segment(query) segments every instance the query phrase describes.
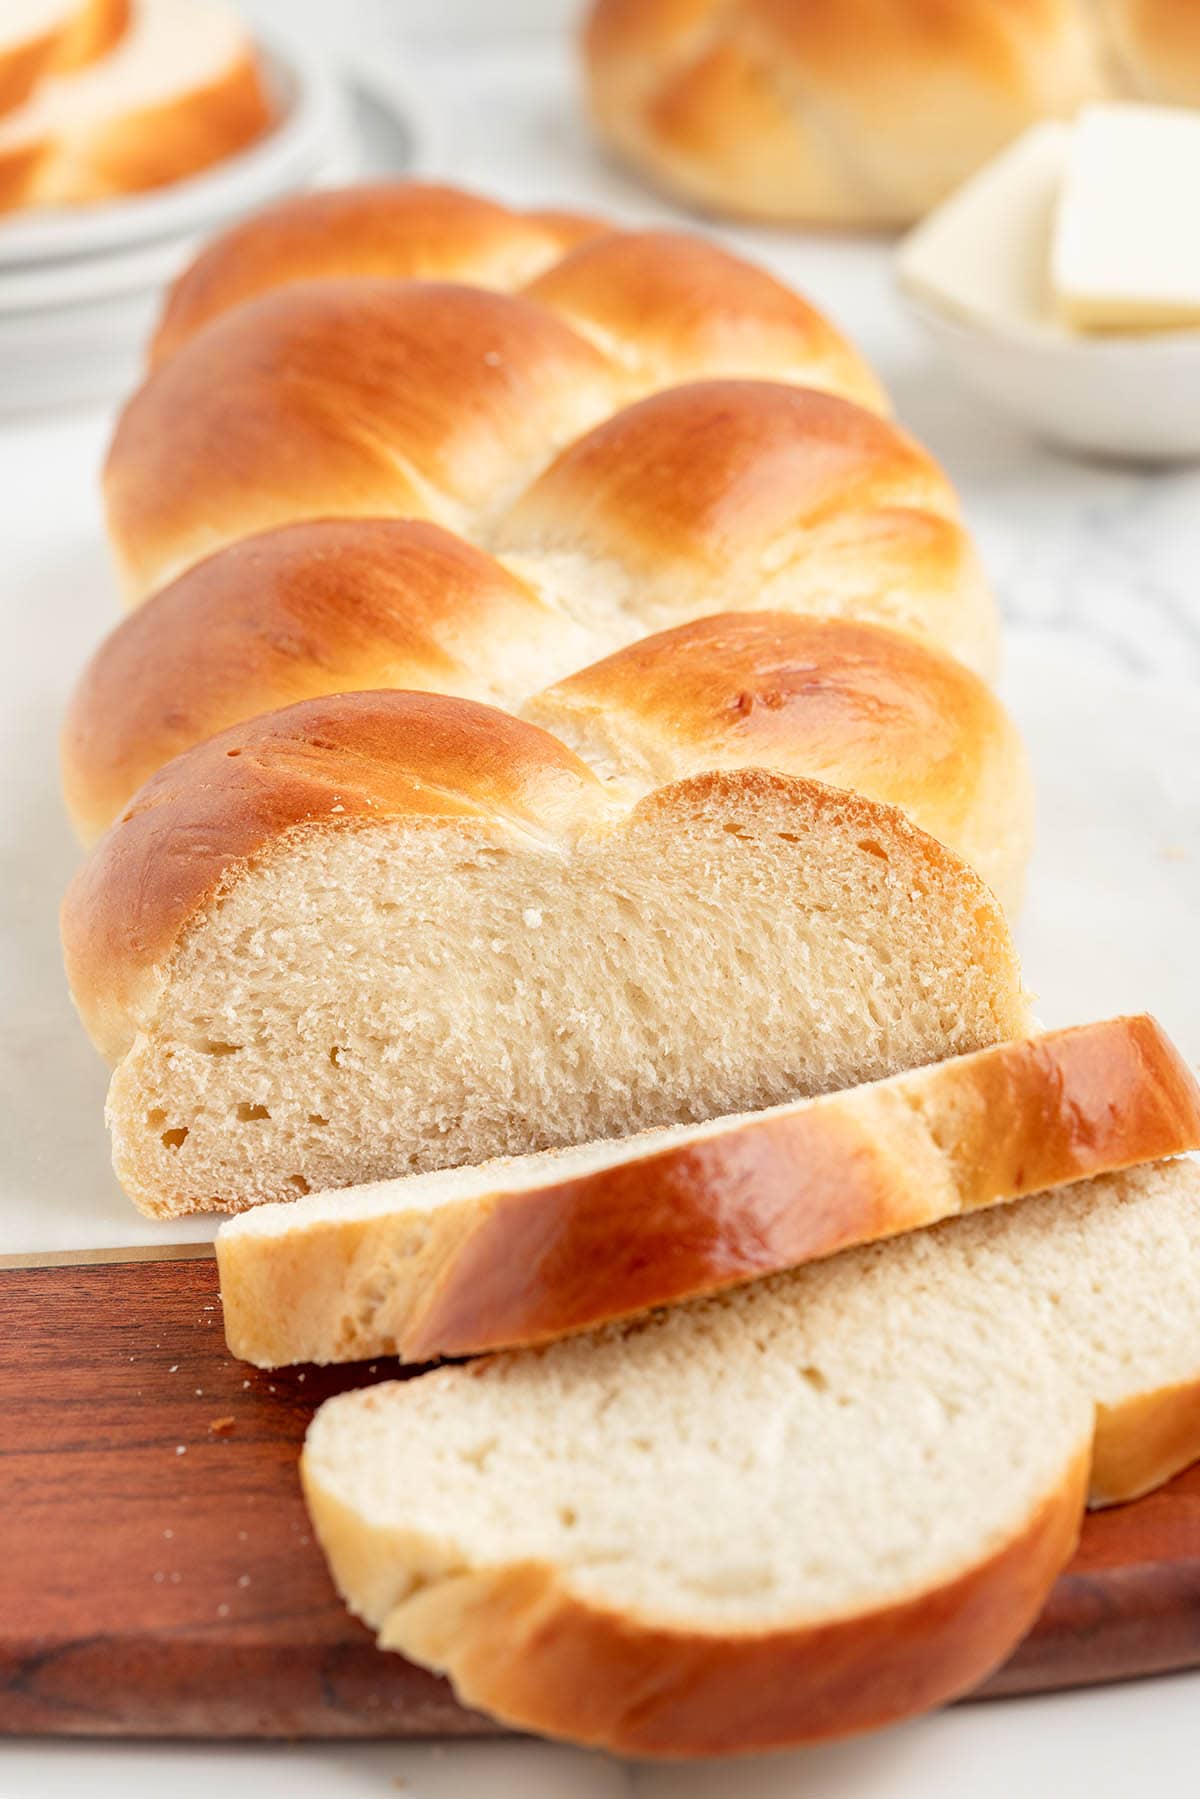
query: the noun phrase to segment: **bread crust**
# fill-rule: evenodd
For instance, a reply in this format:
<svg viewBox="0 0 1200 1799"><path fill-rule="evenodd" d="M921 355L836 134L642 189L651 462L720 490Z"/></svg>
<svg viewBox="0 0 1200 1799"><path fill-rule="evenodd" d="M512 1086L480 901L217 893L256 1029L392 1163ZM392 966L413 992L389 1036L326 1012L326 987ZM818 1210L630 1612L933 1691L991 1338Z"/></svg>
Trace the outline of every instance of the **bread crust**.
<svg viewBox="0 0 1200 1799"><path fill-rule="evenodd" d="M492 547L516 568L566 556L591 567L619 569L646 628L662 628L707 611L772 609L866 618L934 642L986 677L995 671L998 632L994 612L949 483L927 452L891 423L832 394L776 382L729 378L673 386L626 407L565 448L500 520Z"/></svg>
<svg viewBox="0 0 1200 1799"><path fill-rule="evenodd" d="M1077 1543L1087 1484L1087 1444L1065 1458L1061 1479L1008 1542L939 1588L852 1618L767 1632L712 1635L663 1628L648 1620L615 1615L575 1596L550 1568L535 1564L436 1575L381 1615L366 1618L379 1629L380 1644L449 1674L459 1698L511 1725L626 1754L673 1757L745 1753L840 1737L882 1726L967 1692L1004 1659L1031 1625ZM306 1499L336 1582L353 1607L365 1573L388 1563L398 1583L404 1569L437 1563L436 1546L380 1534L376 1544L362 1521L322 1488L306 1456L300 1464Z"/></svg>
<svg viewBox="0 0 1200 1799"><path fill-rule="evenodd" d="M592 771L550 733L491 707L436 694L360 691L307 701L232 727L176 758L151 778L81 864L64 897L60 923L69 984L85 1026L102 1055L117 1061L149 1017L167 978L169 960L187 931L250 863L285 850L294 831L346 829L392 820L475 820L485 828L568 845L589 828L673 819L710 801L781 794L816 814L826 807L911 856L929 890L948 884L977 927L980 957L1015 995L1021 991L1016 956L1001 908L978 876L955 854L909 823L900 810L807 778L754 768L704 773L645 795L632 811L609 795ZM996 1020L998 1037L1016 1035L1025 1006L1014 1001L1012 1015Z"/></svg>
<svg viewBox="0 0 1200 1799"><path fill-rule="evenodd" d="M68 979L85 1024L101 1052L115 1060L125 1051L160 990L171 953L188 926L253 859L284 848L293 831L345 829L390 818L477 819L485 828L568 840L583 822L605 817L608 802L596 777L549 734L489 707L432 694L360 692L309 701L238 725L194 747L154 775L76 873L63 902L62 933Z"/></svg>
<svg viewBox="0 0 1200 1799"><path fill-rule="evenodd" d="M565 739L585 760L620 780L659 784L701 768L761 765L812 776L898 806L920 826L969 860L1011 911L1019 906L1032 834L1032 785L1019 733L988 685L957 661L905 635L870 622L766 612L714 615L639 640L545 689L524 707L524 715Z"/></svg>
<svg viewBox="0 0 1200 1799"><path fill-rule="evenodd" d="M82 66L112 47L127 28L132 0L83 0L61 20L32 37L13 41L7 49L0 49L0 116L22 104L45 75Z"/></svg>
<svg viewBox="0 0 1200 1799"><path fill-rule="evenodd" d="M805 299L759 267L735 257L707 239L689 233L664 231L615 231L588 238L524 289L527 295L554 310L603 347L608 346L649 385L660 386L682 367L693 379L727 372L764 373L783 381L822 386L871 411L886 414L890 407L881 383L856 350Z"/></svg>
<svg viewBox="0 0 1200 1799"><path fill-rule="evenodd" d="M699 204L750 217L861 227L895 226L920 215L1025 127L1043 117L1064 115L1106 90L1105 39L1116 7L1085 7L1080 0L1007 0L1002 7L973 0L853 0L835 7L798 7L790 0L594 0L582 43L591 112L600 131L620 152L661 186Z"/></svg>
<svg viewBox="0 0 1200 1799"><path fill-rule="evenodd" d="M357 277L459 281L509 292L521 288L580 242L612 230L606 222L567 212L519 212L457 187L415 181L374 183L284 198L229 229L208 244L172 286L149 353L152 367L162 362L207 323L233 307L281 286L318 279Z"/></svg>
<svg viewBox="0 0 1200 1799"><path fill-rule="evenodd" d="M1160 1487L1200 1457L1200 1383L1184 1382L1133 1398L1120 1406L1099 1407L1089 1503L1097 1507L1126 1503Z"/></svg>
<svg viewBox="0 0 1200 1799"><path fill-rule="evenodd" d="M141 594L223 544L267 527L327 516L408 516L460 527L534 474L561 444L610 412L621 400L619 371L550 311L527 300L474 287L364 279L317 281L281 289L237 307L156 371L124 408L109 453L104 477L111 532L131 594Z"/></svg>
<svg viewBox="0 0 1200 1799"><path fill-rule="evenodd" d="M105 470L111 532L130 594L140 595L227 540L296 519L336 515L429 516L482 543L502 509L568 443L642 394L697 380L736 376L833 391L871 412L887 410L880 385L855 350L807 303L767 274L710 243L675 233L606 231L570 248L568 226L549 227L462 196L421 188L312 197L249 222L204 255L177 287L163 327L167 347L120 419ZM938 516L956 517L954 498L940 470L896 430L858 441L858 459L877 476L921 460ZM466 287L433 283L441 268ZM178 322L194 313L206 323L193 329ZM846 420L834 436L854 435ZM332 244L318 232L329 221Z"/></svg>
<svg viewBox="0 0 1200 1799"><path fill-rule="evenodd" d="M488 701L504 698L505 658L525 668L541 644L547 657L571 655L572 626L494 559L438 526L417 520L343 519L298 524L241 539L194 566L120 624L103 642L76 685L61 737L66 802L82 838L94 841L149 776L195 743L247 718L325 694L390 686L433 690Z"/></svg>
<svg viewBox="0 0 1200 1799"><path fill-rule="evenodd" d="M69 28L57 44L54 60L55 69L61 72L85 66L116 46L130 26L134 0L86 0L85 4L78 8Z"/></svg>
<svg viewBox="0 0 1200 1799"><path fill-rule="evenodd" d="M1141 1015L1023 1039L885 1081L740 1122L721 1134L658 1149L651 1140L638 1158L585 1175L521 1191L506 1190L503 1163L487 1196L422 1212L415 1247L412 1214L305 1221L303 1204L289 1207L282 1237L226 1225L216 1241L227 1337L232 1353L263 1367L397 1355L410 1362L537 1344L658 1306L690 1299L943 1218L1200 1147L1200 1087L1155 1020ZM1124 1419L1100 1428L1097 1455L1107 1465L1109 1441L1127 1444L1133 1435ZM1155 1469L1175 1452L1167 1425Z"/></svg>
<svg viewBox="0 0 1200 1799"><path fill-rule="evenodd" d="M383 687L435 691L502 705L553 732L624 793L637 793L705 769L759 764L824 780L896 806L971 863L1011 910L1019 904L1031 834L1032 788L1019 735L990 688L955 661L912 639L875 625L778 613L742 613L703 619L641 640L529 697L545 678L607 647L602 620L592 632L544 600L492 558L425 521L319 520L245 538L196 565L116 627L84 670L63 723L61 768L68 807L84 841L95 840L150 775L194 744L249 717L327 693Z"/></svg>

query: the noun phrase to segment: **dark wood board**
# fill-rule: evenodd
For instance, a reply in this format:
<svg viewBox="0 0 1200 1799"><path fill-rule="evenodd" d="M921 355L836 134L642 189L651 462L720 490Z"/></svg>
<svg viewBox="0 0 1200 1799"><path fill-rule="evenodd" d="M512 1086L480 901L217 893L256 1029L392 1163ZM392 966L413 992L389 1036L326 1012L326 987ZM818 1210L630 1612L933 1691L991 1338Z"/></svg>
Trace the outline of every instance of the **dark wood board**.
<svg viewBox="0 0 1200 1799"><path fill-rule="evenodd" d="M445 1683L377 1649L337 1600L310 1532L296 1477L297 1452L311 1411L327 1394L363 1379L363 1369L259 1374L225 1353L214 1262L203 1258L0 1271L0 1730L10 1733L233 1737L338 1737L478 1734L496 1728L458 1707ZM1080 1551L1032 1636L986 1691L999 1694L1039 1691L1200 1665L1200 1472L1197 1468L1148 1500L1089 1519ZM380 1377L396 1371L382 1361L371 1366Z"/></svg>

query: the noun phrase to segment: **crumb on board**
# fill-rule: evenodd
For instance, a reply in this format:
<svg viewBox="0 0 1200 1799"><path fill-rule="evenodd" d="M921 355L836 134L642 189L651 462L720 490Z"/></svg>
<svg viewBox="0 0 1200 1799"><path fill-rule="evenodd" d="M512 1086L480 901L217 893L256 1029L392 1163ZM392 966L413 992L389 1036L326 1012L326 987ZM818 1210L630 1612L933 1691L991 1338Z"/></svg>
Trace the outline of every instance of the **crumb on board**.
<svg viewBox="0 0 1200 1799"><path fill-rule="evenodd" d="M218 1436L229 1436L235 1429L235 1418L231 1415L222 1415L211 1420L208 1427L211 1434Z"/></svg>

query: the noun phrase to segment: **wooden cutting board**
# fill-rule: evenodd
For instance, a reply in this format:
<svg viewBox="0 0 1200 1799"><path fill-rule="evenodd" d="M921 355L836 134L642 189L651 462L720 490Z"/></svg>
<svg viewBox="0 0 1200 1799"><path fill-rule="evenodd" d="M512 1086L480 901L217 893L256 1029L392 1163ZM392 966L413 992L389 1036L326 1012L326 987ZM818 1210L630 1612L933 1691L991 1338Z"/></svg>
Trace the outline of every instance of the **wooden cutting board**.
<svg viewBox="0 0 1200 1799"><path fill-rule="evenodd" d="M133 1260L0 1271L0 1730L11 1733L234 1737L354 1737L484 1733L496 1727L457 1706L446 1683L380 1651L340 1605L311 1536L296 1477L297 1449L314 1406L363 1372L299 1370L263 1376L225 1354L215 1266L208 1254L195 1260ZM1028 1642L984 1690L991 1695L1039 1691L1200 1665L1200 1467L1146 1501L1090 1518L1079 1552ZM397 1371L382 1361L371 1366L380 1377Z"/></svg>

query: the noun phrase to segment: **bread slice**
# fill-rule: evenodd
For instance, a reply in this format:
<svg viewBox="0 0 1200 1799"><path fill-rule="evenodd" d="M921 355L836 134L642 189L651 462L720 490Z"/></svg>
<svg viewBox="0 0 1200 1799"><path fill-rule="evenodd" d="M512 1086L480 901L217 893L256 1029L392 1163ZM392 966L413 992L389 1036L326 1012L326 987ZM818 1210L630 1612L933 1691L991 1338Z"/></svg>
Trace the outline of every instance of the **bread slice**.
<svg viewBox="0 0 1200 1799"><path fill-rule="evenodd" d="M104 56L45 80L21 106L0 119L0 207L71 205L99 201L176 181L235 151L263 133L271 121L271 106L261 81L253 48L234 15L212 0L135 0L128 28Z"/></svg>
<svg viewBox="0 0 1200 1799"><path fill-rule="evenodd" d="M756 769L709 773L656 790L629 810L555 737L498 710L443 696L384 692L312 700L231 729L176 759L152 779L83 865L64 901L64 941L72 990L96 1043L118 1063L108 1101L117 1172L136 1203L154 1215L243 1207L300 1193L701 1120L869 1080L1022 1034L1029 1020L1014 949L999 903L966 865L888 806L807 779Z"/></svg>
<svg viewBox="0 0 1200 1799"><path fill-rule="evenodd" d="M223 1225L216 1246L227 1339L232 1353L263 1367L394 1355L418 1361L535 1343L786 1269L852 1246L1092 1175L1200 1148L1200 1086L1154 1021L1143 1015L1024 1039L838 1094L710 1123L304 1198L244 1214Z"/></svg>
<svg viewBox="0 0 1200 1799"><path fill-rule="evenodd" d="M961 1219L601 1333L346 1393L325 1403L309 1430L301 1471L313 1521L341 1593L387 1647L450 1675L461 1700L520 1727L638 1755L703 1755L775 1748L877 1727L967 1691L1009 1652L1032 1622L1076 1541L1085 1498L1123 1500L1160 1482L1200 1453L1200 1169L1184 1162L1151 1165Z"/></svg>

